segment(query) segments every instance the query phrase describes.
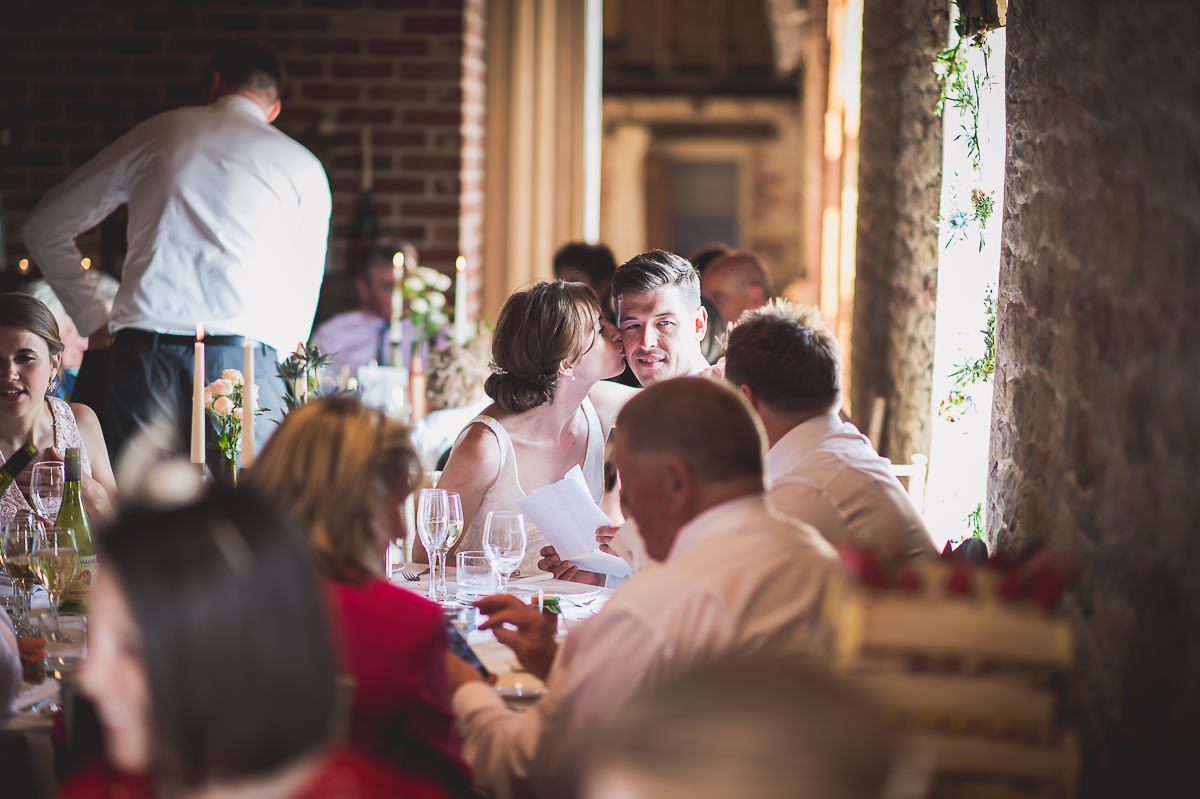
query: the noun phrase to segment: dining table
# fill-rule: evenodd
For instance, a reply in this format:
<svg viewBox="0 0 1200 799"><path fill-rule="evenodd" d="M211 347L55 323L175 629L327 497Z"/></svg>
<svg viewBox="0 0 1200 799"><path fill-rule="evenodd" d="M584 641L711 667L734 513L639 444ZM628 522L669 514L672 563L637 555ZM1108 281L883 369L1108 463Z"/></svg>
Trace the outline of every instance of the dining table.
<svg viewBox="0 0 1200 799"><path fill-rule="evenodd" d="M439 601L447 618L463 635L471 649L490 673L496 677L495 688L510 706L519 709L544 695L545 687L542 681L525 670L518 662L512 650L498 641L490 630L479 630L478 626L485 618L474 610L471 597L459 598L454 566L447 566L447 598ZM598 613L613 593L613 589L578 582L557 580L549 572L539 572L532 574L518 573L510 577L507 592L528 603L536 604L552 597L558 599L559 621L557 635L560 639L569 635L572 628ZM391 583L427 597L429 593L427 564L417 563L396 564L391 576ZM402 573L417 576L416 580L406 579Z"/></svg>

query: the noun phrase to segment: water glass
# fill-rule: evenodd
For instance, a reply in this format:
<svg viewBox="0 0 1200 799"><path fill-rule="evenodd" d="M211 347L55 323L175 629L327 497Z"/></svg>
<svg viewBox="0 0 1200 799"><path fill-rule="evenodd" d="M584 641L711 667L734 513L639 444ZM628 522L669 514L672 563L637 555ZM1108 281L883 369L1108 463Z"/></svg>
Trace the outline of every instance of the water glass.
<svg viewBox="0 0 1200 799"><path fill-rule="evenodd" d="M445 563L446 549L445 545L449 531L447 490L430 488L420 490L418 497L416 520L418 531L428 556L430 567L429 573L428 596L432 601L439 601L443 598L445 590ZM439 596L439 581L443 595Z"/></svg>
<svg viewBox="0 0 1200 799"><path fill-rule="evenodd" d="M485 553L481 551L462 551L456 554L456 579L457 587L456 598L463 602L471 602L496 592L496 585L493 571Z"/></svg>
<svg viewBox="0 0 1200 799"><path fill-rule="evenodd" d="M527 545L527 536L524 517L522 513L504 511L493 511L488 513L485 522L483 540L484 551L496 576L497 590L501 593L505 592L510 574L519 567L524 558Z"/></svg>
<svg viewBox="0 0 1200 799"><path fill-rule="evenodd" d="M64 463L60 461L45 461L34 464L32 472L30 486L30 498L42 517L52 522L57 516L63 497L65 479Z"/></svg>
<svg viewBox="0 0 1200 799"><path fill-rule="evenodd" d="M13 584L14 620L18 633L29 626L30 597L36 580L31 559L36 535L44 529L43 523L33 511L26 509L16 511L5 525L0 540L0 562L8 573Z"/></svg>

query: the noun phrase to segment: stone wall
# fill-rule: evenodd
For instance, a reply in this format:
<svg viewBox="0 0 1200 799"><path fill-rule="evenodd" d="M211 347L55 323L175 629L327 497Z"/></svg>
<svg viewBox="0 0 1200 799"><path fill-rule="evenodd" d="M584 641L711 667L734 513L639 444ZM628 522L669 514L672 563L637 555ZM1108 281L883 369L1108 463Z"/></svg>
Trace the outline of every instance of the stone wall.
<svg viewBox="0 0 1200 799"><path fill-rule="evenodd" d="M262 38L277 49L288 73L278 127L304 143L326 166L333 194L331 266L344 269L358 228L364 126L370 124L375 210L381 234L414 240L425 263L451 273L459 252L478 265L482 232L482 118L484 106L484 0L276 0L260 3L208 0L118 4L85 0L68 4L15 0L6 4L0 46L5 61L0 80L0 96L6 101L0 122L12 138L0 157L0 189L9 239L3 261L9 271L25 253L18 234L21 220L45 191L133 125L161 111L200 100L200 71L214 48L230 38ZM83 253L103 264L98 233L81 239Z"/></svg>
<svg viewBox="0 0 1200 799"><path fill-rule="evenodd" d="M929 453L938 244L936 226L941 186L942 126L933 111L939 91L932 69L933 58L947 44L949 7L947 0L865 0L863 20L861 119L859 150L857 250L851 361L852 404L857 421L865 432L874 396L883 396L888 403L880 451L898 461L906 461L912 452Z"/></svg>
<svg viewBox="0 0 1200 799"><path fill-rule="evenodd" d="M1200 401L1200 267L1200 58L1200 4L1188 1L1142 4L1062 0L1052 3L1010 3L1007 31L1007 152L998 353L988 498L988 524L1003 549L1023 549L1045 541L1073 552L1081 569L1066 606L1078 632L1079 666L1075 707L1085 742L1084 795L1195 796L1200 790L1200 761L1194 753L1200 726L1200 543Z"/></svg>

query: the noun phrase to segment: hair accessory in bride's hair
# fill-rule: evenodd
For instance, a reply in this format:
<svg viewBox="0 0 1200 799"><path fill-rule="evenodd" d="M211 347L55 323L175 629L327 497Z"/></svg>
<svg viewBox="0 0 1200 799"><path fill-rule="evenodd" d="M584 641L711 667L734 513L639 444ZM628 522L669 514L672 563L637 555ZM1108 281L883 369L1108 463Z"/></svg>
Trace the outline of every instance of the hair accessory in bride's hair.
<svg viewBox="0 0 1200 799"><path fill-rule="evenodd" d="M496 364L494 360L489 361L489 368L492 374L499 375L508 375L509 373L504 369L497 364Z"/></svg>

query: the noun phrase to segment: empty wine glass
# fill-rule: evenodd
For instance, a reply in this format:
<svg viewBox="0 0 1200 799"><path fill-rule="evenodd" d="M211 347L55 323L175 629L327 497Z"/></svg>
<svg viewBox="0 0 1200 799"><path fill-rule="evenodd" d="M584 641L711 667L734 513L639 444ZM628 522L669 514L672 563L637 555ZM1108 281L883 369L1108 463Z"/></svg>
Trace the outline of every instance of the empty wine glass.
<svg viewBox="0 0 1200 799"><path fill-rule="evenodd" d="M444 592L445 549L444 545L449 531L447 513L447 492L442 489L421 489L418 498L416 521L418 532L430 560L428 597L438 602L438 584L440 578Z"/></svg>
<svg viewBox="0 0 1200 799"><path fill-rule="evenodd" d="M503 511L492 511L486 516L483 538L483 549L492 568L496 575L498 592L504 593L507 587L509 575L520 565L524 558L527 545L527 537L523 513Z"/></svg>
<svg viewBox="0 0 1200 799"><path fill-rule="evenodd" d="M437 584L435 591L437 600L442 601L448 599L448 593L446 571L446 560L449 550L455 546L463 530L464 520L460 495L456 492L447 491L445 500L446 520L446 534L442 543L438 550L439 569ZM431 555L431 579L433 575Z"/></svg>
<svg viewBox="0 0 1200 799"><path fill-rule="evenodd" d="M64 464L59 461L44 461L34 464L30 484L30 496L34 506L45 519L52 521L56 518L63 499L64 483Z"/></svg>
<svg viewBox="0 0 1200 799"><path fill-rule="evenodd" d="M0 562L8 573L13 582L14 622L19 632L29 626L30 596L36 580L31 560L35 536L43 527L42 522L32 510L22 509L17 511L4 527L2 539L0 543Z"/></svg>
<svg viewBox="0 0 1200 799"><path fill-rule="evenodd" d="M63 592L74 578L79 570L79 559L74 533L70 530L44 526L39 522L40 529L35 532L31 561L34 573L47 591L51 610L52 628L51 636L55 640L69 643L74 641L62 635L59 623L58 606Z"/></svg>

